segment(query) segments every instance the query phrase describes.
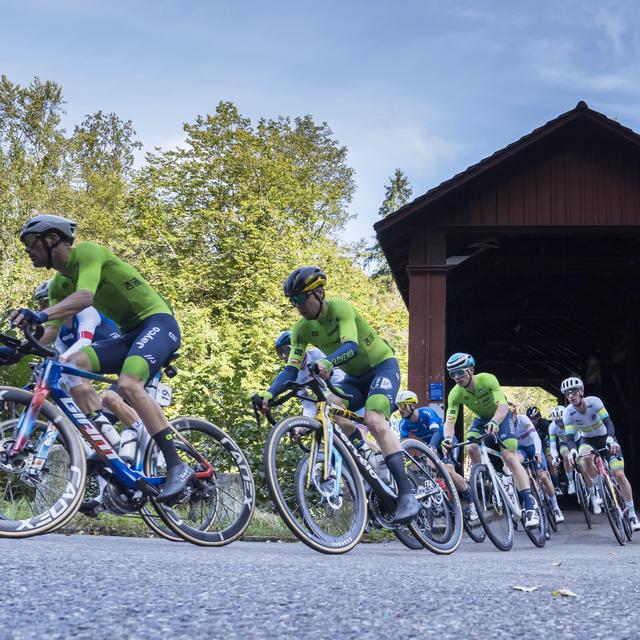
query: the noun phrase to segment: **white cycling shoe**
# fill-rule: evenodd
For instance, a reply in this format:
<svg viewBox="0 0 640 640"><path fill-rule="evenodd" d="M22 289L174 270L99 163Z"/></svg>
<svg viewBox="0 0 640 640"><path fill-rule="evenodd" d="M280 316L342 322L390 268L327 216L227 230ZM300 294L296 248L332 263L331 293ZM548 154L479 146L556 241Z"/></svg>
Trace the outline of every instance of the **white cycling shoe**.
<svg viewBox="0 0 640 640"><path fill-rule="evenodd" d="M640 521L639 523L637 516L636 518L635 516L630 518L630 522L632 530L635 531L640 531Z"/></svg>
<svg viewBox="0 0 640 640"><path fill-rule="evenodd" d="M602 509L601 511L600 500L595 495L591 495L593 496L590 496L591 504L594 515L598 515L601 514Z"/></svg>
<svg viewBox="0 0 640 640"><path fill-rule="evenodd" d="M576 491L575 490L575 485L573 482L569 482L571 483L568 483L567 492L568 495L575 495Z"/></svg>
<svg viewBox="0 0 640 640"><path fill-rule="evenodd" d="M526 510L525 513L525 528L532 528L538 526L540 521L539 517L537 512L533 510Z"/></svg>
<svg viewBox="0 0 640 640"><path fill-rule="evenodd" d="M564 522L565 518L563 514L560 509L554 510L554 514L555 522L558 523Z"/></svg>
<svg viewBox="0 0 640 640"><path fill-rule="evenodd" d="M470 522L472 522L477 521L479 517L475 506L472 502L470 505L469 503L468 518Z"/></svg>

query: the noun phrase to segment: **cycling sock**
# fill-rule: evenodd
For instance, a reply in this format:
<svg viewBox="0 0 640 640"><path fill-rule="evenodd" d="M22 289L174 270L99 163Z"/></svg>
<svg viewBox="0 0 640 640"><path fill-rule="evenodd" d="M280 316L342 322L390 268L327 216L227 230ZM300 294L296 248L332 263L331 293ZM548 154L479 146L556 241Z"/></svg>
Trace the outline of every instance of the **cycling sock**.
<svg viewBox="0 0 640 640"><path fill-rule="evenodd" d="M594 486L590 486L592 487L586 487L588 492L589 496L593 497L595 494L595 490Z"/></svg>
<svg viewBox="0 0 640 640"><path fill-rule="evenodd" d="M535 509L535 504L531 492L529 488L517 492L525 506L525 510L529 511Z"/></svg>
<svg viewBox="0 0 640 640"><path fill-rule="evenodd" d="M635 517L635 509L633 500L629 500L631 501L625 502L625 505L628 511L630 517Z"/></svg>
<svg viewBox="0 0 640 640"><path fill-rule="evenodd" d="M559 480L559 478L557 474L550 474L551 480L553 485L556 489L560 487Z"/></svg>
<svg viewBox="0 0 640 640"><path fill-rule="evenodd" d="M404 453L400 451L391 454L385 457L386 464L395 481L398 488L398 495L412 493L412 485L407 476L404 466Z"/></svg>
<svg viewBox="0 0 640 640"><path fill-rule="evenodd" d="M468 488L463 491L460 492L460 496L462 499L468 503L471 503L472 500L469 488Z"/></svg>
<svg viewBox="0 0 640 640"><path fill-rule="evenodd" d="M173 442L174 435L173 431L168 427L167 427L154 435L153 439L165 458L167 467L173 467L181 463L174 441Z"/></svg>
<svg viewBox="0 0 640 640"><path fill-rule="evenodd" d="M549 496L549 499L554 510L559 510L559 507L556 496L554 494L553 496Z"/></svg>

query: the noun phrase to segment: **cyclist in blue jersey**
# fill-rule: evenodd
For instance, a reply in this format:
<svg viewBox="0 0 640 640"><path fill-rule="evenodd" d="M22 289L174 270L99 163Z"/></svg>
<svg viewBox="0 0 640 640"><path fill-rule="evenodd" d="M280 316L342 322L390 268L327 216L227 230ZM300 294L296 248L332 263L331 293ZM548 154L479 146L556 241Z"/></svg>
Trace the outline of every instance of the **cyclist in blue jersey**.
<svg viewBox="0 0 640 640"><path fill-rule="evenodd" d="M464 509L464 514L471 522L478 518L477 512L472 501L468 483L465 478L456 471L455 466L458 460L458 448L443 448L441 444L444 438L444 421L432 407L418 407L418 395L409 390L401 390L397 395L396 404L402 417L399 424L400 439L414 438L422 441L429 445L440 456L448 471L461 498L467 505ZM458 443L457 439L454 434L451 442L452 446Z"/></svg>

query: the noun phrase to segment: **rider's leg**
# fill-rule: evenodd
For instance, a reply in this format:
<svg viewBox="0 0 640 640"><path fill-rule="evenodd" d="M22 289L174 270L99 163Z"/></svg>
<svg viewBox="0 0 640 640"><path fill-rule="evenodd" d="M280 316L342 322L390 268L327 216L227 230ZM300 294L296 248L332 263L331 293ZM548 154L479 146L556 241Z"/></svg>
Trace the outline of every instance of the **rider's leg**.
<svg viewBox="0 0 640 640"><path fill-rule="evenodd" d="M89 381L75 376L65 376L65 380L69 386L70 393L74 401L83 412L87 414L100 410L101 404L99 396ZM80 351L71 355L68 362L71 366L84 371L92 371L92 367L89 359L84 352Z"/></svg>
<svg viewBox="0 0 640 640"><path fill-rule="evenodd" d="M138 423L141 423L139 416L131 406L127 404L119 394L110 389L104 392L102 398L102 403L105 408L116 416L123 425L127 427L132 427L137 426Z"/></svg>
<svg viewBox="0 0 640 640"><path fill-rule="evenodd" d="M514 479L516 488L524 504L525 510L530 511L536 508L531 493L528 474L521 463L516 450L509 448L502 449L502 456L505 463L511 472Z"/></svg>

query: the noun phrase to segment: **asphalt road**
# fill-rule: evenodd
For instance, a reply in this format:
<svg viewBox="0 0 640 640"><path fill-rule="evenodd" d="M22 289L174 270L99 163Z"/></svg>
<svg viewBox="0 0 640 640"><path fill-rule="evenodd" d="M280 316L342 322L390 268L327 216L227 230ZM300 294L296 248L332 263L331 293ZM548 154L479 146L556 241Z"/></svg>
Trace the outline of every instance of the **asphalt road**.
<svg viewBox="0 0 640 640"><path fill-rule="evenodd" d="M0 639L46 638L139 639L224 638L477 638L640 638L639 623L640 590L637 577L640 566L640 541L619 547L602 515L593 531L587 531L575 512L544 550L536 549L522 533L516 535L516 546L508 553L497 551L488 540L480 546L466 538L454 556L440 557L425 551L412 552L398 543L361 545L347 555L329 558L298 544L236 542L219 550L153 539L51 535L19 541L0 540L4 576L0 612ZM578 596L566 597L552 593L565 586ZM530 593L512 589L514 585L538 588Z"/></svg>

